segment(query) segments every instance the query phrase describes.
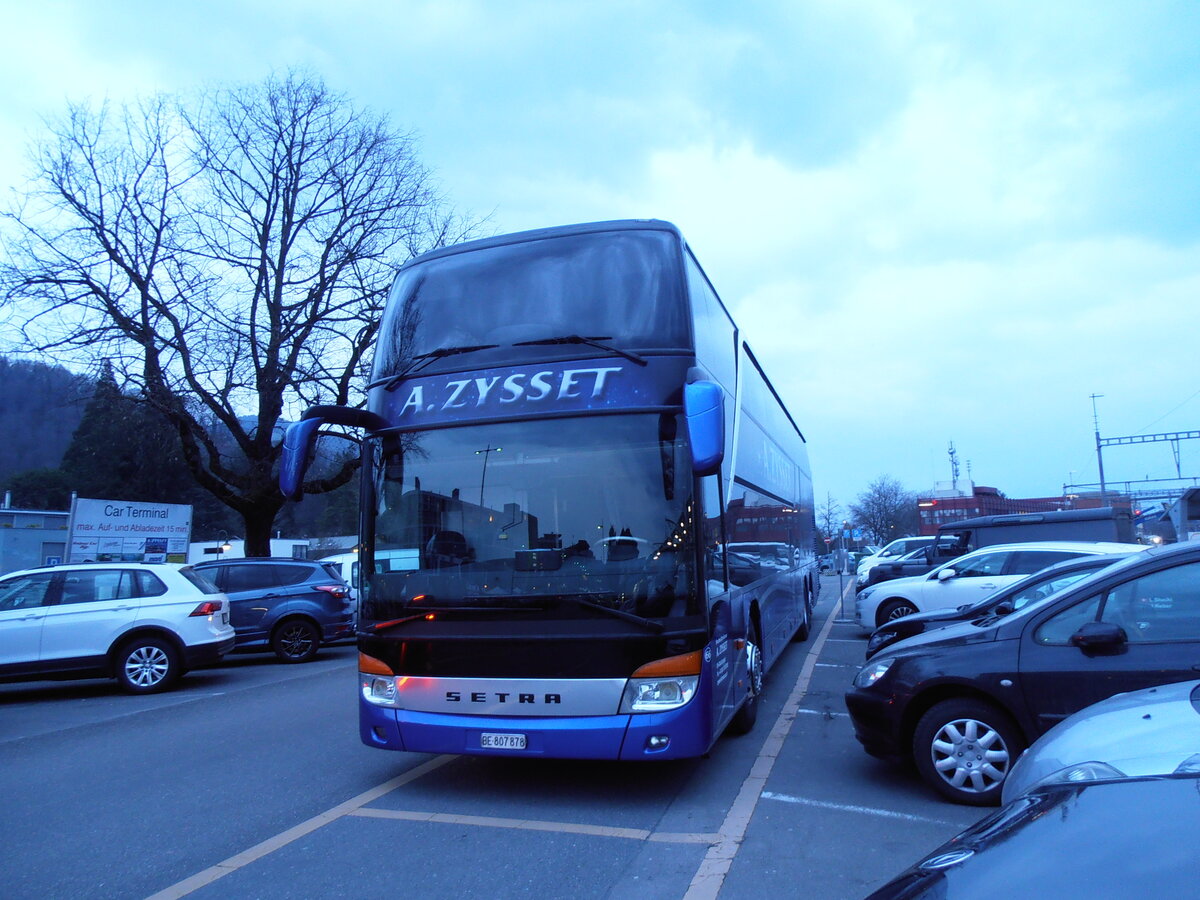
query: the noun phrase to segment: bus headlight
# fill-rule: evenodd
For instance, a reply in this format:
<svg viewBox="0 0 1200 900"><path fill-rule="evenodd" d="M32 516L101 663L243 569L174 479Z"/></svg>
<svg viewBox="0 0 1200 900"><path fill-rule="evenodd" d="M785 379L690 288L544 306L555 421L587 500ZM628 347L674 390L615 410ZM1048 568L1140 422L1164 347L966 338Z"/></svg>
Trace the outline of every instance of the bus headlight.
<svg viewBox="0 0 1200 900"><path fill-rule="evenodd" d="M623 696L620 713L648 713L668 711L681 707L690 701L696 692L699 676L693 675L646 679L629 679Z"/></svg>
<svg viewBox="0 0 1200 900"><path fill-rule="evenodd" d="M365 700L374 704L389 706L394 705L396 698L396 689L395 678L361 673L362 694Z"/></svg>

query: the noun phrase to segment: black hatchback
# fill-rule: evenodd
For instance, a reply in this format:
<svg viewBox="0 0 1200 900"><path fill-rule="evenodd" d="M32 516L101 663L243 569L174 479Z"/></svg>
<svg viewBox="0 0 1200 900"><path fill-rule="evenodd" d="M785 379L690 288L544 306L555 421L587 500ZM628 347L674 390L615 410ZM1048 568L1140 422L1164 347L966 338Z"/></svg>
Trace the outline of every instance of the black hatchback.
<svg viewBox="0 0 1200 900"><path fill-rule="evenodd" d="M314 658L321 644L353 635L350 588L338 572L335 564L282 558L248 558L197 563L192 567L215 583L229 598L231 608L230 621L236 631L236 649L271 648L280 660L287 662L307 662Z"/></svg>
<svg viewBox="0 0 1200 900"><path fill-rule="evenodd" d="M1200 666L1200 542L1188 542L1135 554L1009 616L990 616L942 628L904 640L875 656L860 670L845 698L859 742L874 756L911 759L924 779L946 798L979 806L997 802L1004 777L1025 746L1071 713L1120 692L1195 678Z"/></svg>

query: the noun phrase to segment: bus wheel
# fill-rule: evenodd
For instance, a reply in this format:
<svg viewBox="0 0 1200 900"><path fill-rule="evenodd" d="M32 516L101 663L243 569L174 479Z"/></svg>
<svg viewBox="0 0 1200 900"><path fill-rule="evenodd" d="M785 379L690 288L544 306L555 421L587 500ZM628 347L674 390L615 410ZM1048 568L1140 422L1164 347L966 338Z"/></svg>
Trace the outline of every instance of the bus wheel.
<svg viewBox="0 0 1200 900"><path fill-rule="evenodd" d="M729 727L733 734L746 734L752 730L757 719L758 705L763 685L763 664L757 628L752 619L748 628L746 642L746 676L748 681L747 694L742 705L732 719Z"/></svg>
<svg viewBox="0 0 1200 900"><path fill-rule="evenodd" d="M806 584L802 605L802 621L793 636L792 640L798 642L802 642L808 639L810 632L811 606L809 601L811 594Z"/></svg>

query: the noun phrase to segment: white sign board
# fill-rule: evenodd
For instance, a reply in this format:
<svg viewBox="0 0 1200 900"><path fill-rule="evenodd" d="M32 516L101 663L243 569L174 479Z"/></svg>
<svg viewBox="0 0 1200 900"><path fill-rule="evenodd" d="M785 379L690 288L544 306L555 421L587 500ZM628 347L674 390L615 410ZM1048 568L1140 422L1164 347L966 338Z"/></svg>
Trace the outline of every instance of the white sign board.
<svg viewBox="0 0 1200 900"><path fill-rule="evenodd" d="M186 505L77 498L72 509L68 556L68 563L125 561L186 563L191 532L192 506Z"/></svg>

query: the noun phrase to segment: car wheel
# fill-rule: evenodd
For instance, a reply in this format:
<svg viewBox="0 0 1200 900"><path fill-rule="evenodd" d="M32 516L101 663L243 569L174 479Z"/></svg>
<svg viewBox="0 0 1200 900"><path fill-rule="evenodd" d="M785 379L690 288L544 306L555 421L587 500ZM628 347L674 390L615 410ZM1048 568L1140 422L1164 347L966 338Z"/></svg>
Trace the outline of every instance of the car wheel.
<svg viewBox="0 0 1200 900"><path fill-rule="evenodd" d="M729 727L733 734L746 734L752 730L757 718L758 704L763 686L763 663L757 629L752 619L749 625L746 641L746 661L747 695L742 705L732 719Z"/></svg>
<svg viewBox="0 0 1200 900"><path fill-rule="evenodd" d="M922 716L914 732L913 757L920 775L944 797L955 802L976 806L993 805L999 802L1002 783L1024 747L1024 741L1009 715L989 703L969 698L956 698L937 703Z"/></svg>
<svg viewBox="0 0 1200 900"><path fill-rule="evenodd" d="M290 663L301 663L310 661L315 657L320 645L320 635L316 625L307 619L294 618L283 621L275 629L271 638L271 646L277 657L282 661Z"/></svg>
<svg viewBox="0 0 1200 900"><path fill-rule="evenodd" d="M115 675L122 688L131 693L144 694L162 691L172 687L182 674L182 667L178 652L170 642L162 638L148 636L128 641L118 650L114 662Z"/></svg>
<svg viewBox="0 0 1200 900"><path fill-rule="evenodd" d="M892 620L920 612L911 601L903 599L892 599L880 605L876 615L876 625L880 626Z"/></svg>

